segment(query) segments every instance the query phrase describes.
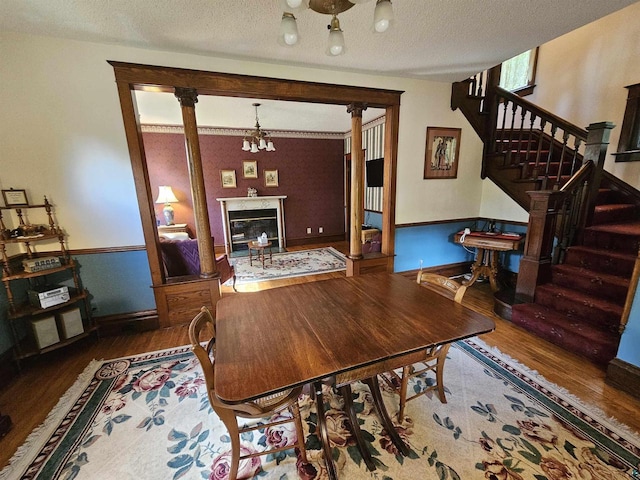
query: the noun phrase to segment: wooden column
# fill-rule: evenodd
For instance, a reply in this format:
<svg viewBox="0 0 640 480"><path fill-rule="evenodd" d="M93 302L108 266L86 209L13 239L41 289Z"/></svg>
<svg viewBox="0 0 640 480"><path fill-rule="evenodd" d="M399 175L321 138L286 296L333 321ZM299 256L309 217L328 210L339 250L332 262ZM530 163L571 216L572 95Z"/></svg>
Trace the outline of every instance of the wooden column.
<svg viewBox="0 0 640 480"><path fill-rule="evenodd" d="M550 279L551 271L553 245L557 213L557 206L564 196L564 192L558 191L545 190L527 192L531 198L530 214L529 219L523 257L520 262L516 288L516 295L521 299L527 302L533 302L536 285L537 285Z"/></svg>
<svg viewBox="0 0 640 480"><path fill-rule="evenodd" d="M195 112L195 104L197 100L197 91L192 88L175 88L175 95L180 102L184 126L185 144L193 205L200 263L200 278L207 278L215 277L217 273L215 262L214 247L212 238L208 212L202 164Z"/></svg>
<svg viewBox="0 0 640 480"><path fill-rule="evenodd" d="M351 162L351 193L350 204L351 221L349 257L355 260L363 258L362 251L361 231L364 214L364 155L362 149L362 111L366 109L366 105L353 103L347 107L347 112L351 113L352 125Z"/></svg>
<svg viewBox="0 0 640 480"><path fill-rule="evenodd" d="M583 163L591 159L594 164L594 172L590 183L588 196L589 202L586 218L586 226L591 225L596 204L598 192L600 187L603 169L609 144L610 132L616 126L610 122L591 123L587 128L588 134L585 146L585 151L583 159Z"/></svg>

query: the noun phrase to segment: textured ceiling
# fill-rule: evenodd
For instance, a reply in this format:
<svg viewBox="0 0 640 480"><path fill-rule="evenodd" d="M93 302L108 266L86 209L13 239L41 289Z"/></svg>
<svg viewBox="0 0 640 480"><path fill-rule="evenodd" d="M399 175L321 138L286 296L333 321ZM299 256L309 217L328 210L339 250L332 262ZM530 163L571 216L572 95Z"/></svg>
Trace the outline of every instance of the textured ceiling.
<svg viewBox="0 0 640 480"><path fill-rule="evenodd" d="M358 5L339 15L347 48L346 53L338 58L324 55L329 17L307 10L296 14L301 40L295 47L280 46L276 41L282 10L280 0L1 0L0 5L0 30L124 45L152 49L266 61L281 64L298 65L453 82L467 77L633 3L636 0L393 0L395 25L384 34L374 34L371 29L375 0Z"/></svg>

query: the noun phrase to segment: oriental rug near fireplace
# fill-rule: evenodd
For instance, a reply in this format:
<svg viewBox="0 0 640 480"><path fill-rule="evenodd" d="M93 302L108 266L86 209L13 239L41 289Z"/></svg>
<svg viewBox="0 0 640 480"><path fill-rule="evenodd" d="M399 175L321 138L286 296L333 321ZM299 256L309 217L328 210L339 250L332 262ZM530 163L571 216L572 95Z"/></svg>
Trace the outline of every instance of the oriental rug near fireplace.
<svg viewBox="0 0 640 480"><path fill-rule="evenodd" d="M263 268L262 262L254 257L251 263L249 257L233 257L231 261L234 267L236 275L236 284L241 285L249 283L326 273L346 270L346 260L344 255L333 247L325 247L315 249L278 253L272 253L270 260L268 252Z"/></svg>
<svg viewBox="0 0 640 480"><path fill-rule="evenodd" d="M402 438L411 446L411 456L401 457L377 421L366 386L354 384L354 403L378 470L368 473L350 434L339 396L327 390L328 424L341 479L412 479L550 479L636 479L640 454L640 438L618 422L607 419L578 400L478 340L455 343L446 362L445 377L448 404L441 404L437 397L424 396L408 404L405 421L397 427ZM187 347L91 364L42 425L18 452L11 465L0 472L0 479L95 479L102 478L133 479L225 479L228 472L229 438L223 425L210 409L199 364ZM326 478L316 431L316 409L307 395L300 398L310 464L302 465L291 450L242 462L241 477L273 480ZM242 438L245 452L262 449L269 444L287 444L296 433L285 425ZM384 396L390 414L397 410L398 396L386 390ZM431 378L418 378L417 382L431 382Z"/></svg>

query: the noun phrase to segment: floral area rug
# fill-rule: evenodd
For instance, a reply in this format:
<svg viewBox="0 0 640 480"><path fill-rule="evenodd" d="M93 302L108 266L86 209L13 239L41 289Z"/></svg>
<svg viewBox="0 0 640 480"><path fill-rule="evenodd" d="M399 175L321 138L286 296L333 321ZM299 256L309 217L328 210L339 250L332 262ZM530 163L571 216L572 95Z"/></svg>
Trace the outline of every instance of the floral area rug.
<svg viewBox="0 0 640 480"><path fill-rule="evenodd" d="M638 479L640 438L622 425L583 405L580 401L475 339L453 345L446 363L445 379L448 404L441 404L437 397L425 395L408 404L404 421L396 428L412 450L408 457L400 456L377 420L366 385L354 383L354 399L362 429L378 469L368 472L349 432L340 397L327 388L328 425L341 480L491 479L495 480ZM103 362L93 362L45 421L16 453L11 464L0 473L0 479L227 479L231 447L226 429L209 407L200 366L187 347ZM241 463L239 478L258 478L268 480L327 479L316 431L317 416L312 400L303 394L300 400L310 464L303 465L292 450L255 458ZM290 444L296 431L287 424L257 431L242 437L244 452L262 450L269 445ZM393 414L398 406L397 396L387 390L383 393L388 410ZM410 389L433 381L428 377L417 379Z"/></svg>
<svg viewBox="0 0 640 480"><path fill-rule="evenodd" d="M271 262L267 253L264 268L261 261L254 258L251 266L248 256L231 258L236 274L236 284L240 285L248 283L324 273L346 270L345 256L337 250L330 247L316 249L278 253L273 253ZM231 284L231 280L227 284Z"/></svg>

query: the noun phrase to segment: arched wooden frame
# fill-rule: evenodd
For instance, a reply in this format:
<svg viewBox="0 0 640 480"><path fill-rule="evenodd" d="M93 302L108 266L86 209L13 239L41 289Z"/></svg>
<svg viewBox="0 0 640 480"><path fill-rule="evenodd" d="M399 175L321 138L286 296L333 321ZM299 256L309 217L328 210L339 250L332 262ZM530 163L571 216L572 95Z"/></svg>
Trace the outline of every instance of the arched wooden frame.
<svg viewBox="0 0 640 480"><path fill-rule="evenodd" d="M158 241L154 207L137 108L133 92L137 90L175 93L176 89L195 89L198 95L207 95L256 98L276 100L345 105L345 115L349 106L384 108L386 112L385 145L385 177L383 191L384 203L383 207L382 252L391 257L386 269L393 270L395 215L395 194L399 112L401 91L308 82L192 70L109 61L114 70L138 200L153 286L163 285L165 281Z"/></svg>

